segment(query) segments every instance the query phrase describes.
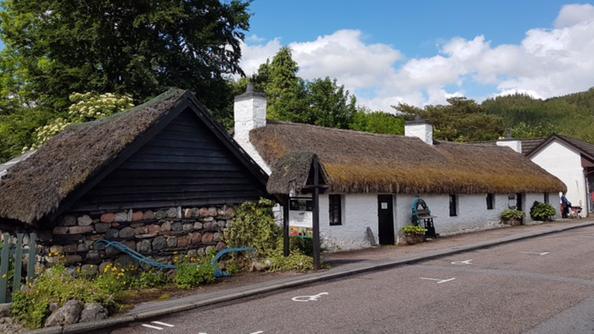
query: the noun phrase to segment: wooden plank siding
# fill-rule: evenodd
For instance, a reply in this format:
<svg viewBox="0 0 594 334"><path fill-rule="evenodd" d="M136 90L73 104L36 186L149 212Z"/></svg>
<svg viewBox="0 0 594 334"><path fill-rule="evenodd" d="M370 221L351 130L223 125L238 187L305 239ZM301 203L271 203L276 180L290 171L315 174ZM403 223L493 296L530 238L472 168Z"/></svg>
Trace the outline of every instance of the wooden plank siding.
<svg viewBox="0 0 594 334"><path fill-rule="evenodd" d="M70 211L94 211L136 208L154 208L172 206L193 206L237 204L247 200L254 200L266 195L261 185L255 178L240 162L211 132L191 110L184 111L143 147L81 198Z"/></svg>

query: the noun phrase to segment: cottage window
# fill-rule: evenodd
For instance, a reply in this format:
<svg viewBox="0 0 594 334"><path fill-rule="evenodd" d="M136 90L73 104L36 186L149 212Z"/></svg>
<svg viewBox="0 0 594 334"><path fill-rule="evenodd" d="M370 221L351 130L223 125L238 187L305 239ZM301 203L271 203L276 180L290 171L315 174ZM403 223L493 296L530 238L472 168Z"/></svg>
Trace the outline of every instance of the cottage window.
<svg viewBox="0 0 594 334"><path fill-rule="evenodd" d="M449 197L449 216L453 217L456 216L457 216L458 206L458 196L455 194L450 194Z"/></svg>
<svg viewBox="0 0 594 334"><path fill-rule="evenodd" d="M544 195L544 203L549 204L550 202L549 197L549 193L545 192Z"/></svg>
<svg viewBox="0 0 594 334"><path fill-rule="evenodd" d="M342 225L342 195L332 194L330 195L329 196L329 223L331 226L338 225Z"/></svg>
<svg viewBox="0 0 594 334"><path fill-rule="evenodd" d="M486 202L487 210L491 210L494 209L494 205L495 197L493 193L488 193L486 198Z"/></svg>

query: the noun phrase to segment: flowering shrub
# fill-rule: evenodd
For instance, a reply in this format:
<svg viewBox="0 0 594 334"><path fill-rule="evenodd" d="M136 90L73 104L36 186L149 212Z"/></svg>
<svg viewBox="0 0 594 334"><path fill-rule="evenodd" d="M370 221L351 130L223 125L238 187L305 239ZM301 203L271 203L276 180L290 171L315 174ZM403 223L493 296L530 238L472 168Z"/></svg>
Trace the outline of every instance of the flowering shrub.
<svg viewBox="0 0 594 334"><path fill-rule="evenodd" d="M427 231L427 229L423 227L419 226L411 225L407 225L403 227L402 227L400 231L404 234L415 235L425 235L425 234Z"/></svg>
<svg viewBox="0 0 594 334"><path fill-rule="evenodd" d="M556 212L556 211L550 204L538 202L539 201L535 201L532 206L530 211L530 215L533 220L543 221L547 221L551 220L551 218L555 216Z"/></svg>
<svg viewBox="0 0 594 334"><path fill-rule="evenodd" d="M134 106L132 98L126 95L118 95L110 93L100 94L88 92L89 93L72 93L69 98L73 104L68 108L67 117L59 117L51 121L47 124L36 129L33 135L34 139L33 144L29 147L24 147L23 152L33 149L37 149L54 136L60 133L69 125L102 119L111 115L128 109Z"/></svg>

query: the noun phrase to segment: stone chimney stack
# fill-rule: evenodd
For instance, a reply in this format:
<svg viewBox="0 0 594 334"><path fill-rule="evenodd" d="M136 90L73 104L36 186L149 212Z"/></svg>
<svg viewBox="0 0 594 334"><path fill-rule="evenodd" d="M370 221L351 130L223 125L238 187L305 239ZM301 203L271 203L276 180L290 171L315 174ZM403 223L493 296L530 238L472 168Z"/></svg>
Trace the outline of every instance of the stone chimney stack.
<svg viewBox="0 0 594 334"><path fill-rule="evenodd" d="M405 136L410 137L415 137L419 138L429 145L433 145L433 128L432 124L421 118L417 115L415 119L411 121L407 121L405 124Z"/></svg>
<svg viewBox="0 0 594 334"><path fill-rule="evenodd" d="M250 81L244 93L235 97L234 104L234 139L269 176L271 173L271 169L251 142L249 135L251 130L266 126L267 100L264 93L254 91L253 85Z"/></svg>
<svg viewBox="0 0 594 334"><path fill-rule="evenodd" d="M512 148L515 152L522 153L522 141L511 138L505 138L503 139L499 139L496 143L497 146L501 146L508 147Z"/></svg>
<svg viewBox="0 0 594 334"><path fill-rule="evenodd" d="M242 94L235 97L234 104L234 139L240 143L245 142L249 142L249 132L254 129L266 126L266 117L267 101L264 93L254 91L253 83L249 82L246 91Z"/></svg>

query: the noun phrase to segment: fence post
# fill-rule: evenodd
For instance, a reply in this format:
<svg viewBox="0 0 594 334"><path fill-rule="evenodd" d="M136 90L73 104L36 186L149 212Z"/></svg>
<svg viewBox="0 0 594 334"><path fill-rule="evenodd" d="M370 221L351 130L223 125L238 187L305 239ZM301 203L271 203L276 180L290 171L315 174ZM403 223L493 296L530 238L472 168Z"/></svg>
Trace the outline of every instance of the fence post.
<svg viewBox="0 0 594 334"><path fill-rule="evenodd" d="M7 303L7 285L8 277L9 261L11 246L11 237L9 233L3 233L3 245L2 250L0 256L0 303Z"/></svg>
<svg viewBox="0 0 594 334"><path fill-rule="evenodd" d="M35 276L35 268L36 260L37 246L36 241L37 238L36 233L30 233L29 238L28 258L27 275L27 283L31 283L33 280Z"/></svg>
<svg viewBox="0 0 594 334"><path fill-rule="evenodd" d="M13 280L13 286L12 293L20 291L22 275L22 267L23 245L23 233L17 233L17 240L14 254L15 258L14 265L15 270Z"/></svg>

